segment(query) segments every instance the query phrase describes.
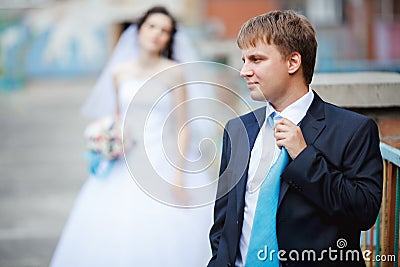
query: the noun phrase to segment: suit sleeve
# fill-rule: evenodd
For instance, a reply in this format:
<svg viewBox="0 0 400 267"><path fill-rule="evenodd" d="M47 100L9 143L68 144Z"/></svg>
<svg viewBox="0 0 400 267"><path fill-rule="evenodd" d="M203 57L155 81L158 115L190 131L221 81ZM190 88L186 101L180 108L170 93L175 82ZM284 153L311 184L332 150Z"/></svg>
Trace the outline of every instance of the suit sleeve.
<svg viewBox="0 0 400 267"><path fill-rule="evenodd" d="M229 162L231 149L229 136L228 131L229 121L225 128L223 138L223 144L222 151L220 168L218 186L217 193L217 197L214 208L214 222L209 235L212 253L212 257L208 265L209 267L214 266L215 261L217 257L219 244L220 243L221 235L225 222L226 212L227 210L228 194L223 194L222 198L218 198L221 192L227 192L226 189L228 177L225 179L226 172L225 172Z"/></svg>
<svg viewBox="0 0 400 267"><path fill-rule="evenodd" d="M379 147L379 136L377 127L371 118L363 121L362 125L355 132L349 141L343 154L342 162L342 166L338 167L330 163L322 152L313 145L309 145L299 154L297 158L290 163L283 173L282 178L285 181L294 189L320 207L322 212L329 216L344 220L349 223L357 225L362 230L367 230L373 225L375 221L380 208L382 192L382 160Z"/></svg>

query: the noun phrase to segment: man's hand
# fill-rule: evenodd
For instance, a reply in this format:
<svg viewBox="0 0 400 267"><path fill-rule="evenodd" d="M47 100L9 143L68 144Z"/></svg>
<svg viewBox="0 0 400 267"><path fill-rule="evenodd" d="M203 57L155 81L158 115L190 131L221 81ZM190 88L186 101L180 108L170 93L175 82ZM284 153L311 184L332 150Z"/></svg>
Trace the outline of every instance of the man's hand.
<svg viewBox="0 0 400 267"><path fill-rule="evenodd" d="M277 145L280 147L284 146L286 149L290 157L294 160L307 146L300 127L295 124L286 118L285 118L276 122L275 121L274 131L274 135L277 141Z"/></svg>

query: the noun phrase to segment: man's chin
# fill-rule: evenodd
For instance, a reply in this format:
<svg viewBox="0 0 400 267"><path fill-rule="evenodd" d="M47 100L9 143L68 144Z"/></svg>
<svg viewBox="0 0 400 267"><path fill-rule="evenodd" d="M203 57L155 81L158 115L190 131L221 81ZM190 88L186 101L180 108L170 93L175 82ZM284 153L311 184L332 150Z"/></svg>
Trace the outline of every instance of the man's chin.
<svg viewBox="0 0 400 267"><path fill-rule="evenodd" d="M258 101L265 102L266 100L264 96L265 95L263 95L259 92L252 91L250 94L250 96L254 101Z"/></svg>

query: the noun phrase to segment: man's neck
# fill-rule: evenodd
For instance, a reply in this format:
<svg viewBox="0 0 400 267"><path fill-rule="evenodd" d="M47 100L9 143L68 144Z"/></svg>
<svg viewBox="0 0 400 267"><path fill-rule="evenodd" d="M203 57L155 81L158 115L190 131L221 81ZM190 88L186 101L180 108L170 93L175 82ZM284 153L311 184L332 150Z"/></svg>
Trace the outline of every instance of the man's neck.
<svg viewBox="0 0 400 267"><path fill-rule="evenodd" d="M287 90L287 94L283 97L281 97L275 101L269 103L273 106L276 111L281 112L286 108L308 93L309 89L308 85L303 84L305 85Z"/></svg>

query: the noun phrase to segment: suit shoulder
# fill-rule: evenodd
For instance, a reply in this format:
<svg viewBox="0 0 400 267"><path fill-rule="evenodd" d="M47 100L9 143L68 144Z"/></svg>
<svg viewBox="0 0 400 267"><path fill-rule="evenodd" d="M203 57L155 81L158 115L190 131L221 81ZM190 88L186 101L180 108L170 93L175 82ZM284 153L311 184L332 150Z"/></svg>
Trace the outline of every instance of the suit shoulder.
<svg viewBox="0 0 400 267"><path fill-rule="evenodd" d="M354 126L358 127L362 125L370 123L375 124L375 123L372 118L341 107L339 107L335 105L330 103L326 103L325 108L325 112L326 118L332 122L336 122L338 124L347 124L350 126Z"/></svg>

